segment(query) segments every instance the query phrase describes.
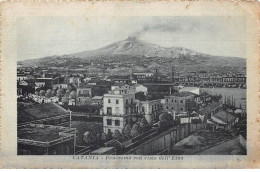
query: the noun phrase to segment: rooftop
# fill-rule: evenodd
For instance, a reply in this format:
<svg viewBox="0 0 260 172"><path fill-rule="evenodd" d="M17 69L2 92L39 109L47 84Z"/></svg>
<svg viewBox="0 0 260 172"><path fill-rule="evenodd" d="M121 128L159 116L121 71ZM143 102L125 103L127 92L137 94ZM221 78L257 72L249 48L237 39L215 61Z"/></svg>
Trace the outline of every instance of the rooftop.
<svg viewBox="0 0 260 172"><path fill-rule="evenodd" d="M184 97L195 95L193 93L186 91L182 91L184 92L181 92L177 93L179 92L175 92L170 96Z"/></svg>
<svg viewBox="0 0 260 172"><path fill-rule="evenodd" d="M112 79L127 79L128 81L129 77L130 76L120 76L114 75L116 76L110 76L107 78Z"/></svg>
<svg viewBox="0 0 260 172"><path fill-rule="evenodd" d="M103 99L103 96L96 96L91 99L98 100Z"/></svg>
<svg viewBox="0 0 260 172"><path fill-rule="evenodd" d="M66 127L58 126L46 125L34 124L30 124L26 126L18 129L18 138L21 139L25 139L35 141L46 142L50 142L67 136L69 136L65 134L65 132L72 131L73 131L73 129ZM64 133L62 133L63 131Z"/></svg>
<svg viewBox="0 0 260 172"><path fill-rule="evenodd" d="M224 103L220 102L212 102L212 103L205 107L201 110L198 112L202 115L207 115L211 113L212 111Z"/></svg>
<svg viewBox="0 0 260 172"><path fill-rule="evenodd" d="M221 111L219 112L214 115L213 116L225 122L229 122L228 123L233 121L237 118L230 113L225 111Z"/></svg>
<svg viewBox="0 0 260 172"><path fill-rule="evenodd" d="M30 105L25 105L25 106L18 103L18 124L32 121L46 118L68 114L68 111L67 111L61 107L53 103L36 104Z"/></svg>
<svg viewBox="0 0 260 172"><path fill-rule="evenodd" d="M116 83L112 86L121 86L125 85L130 86L128 84L124 83Z"/></svg>

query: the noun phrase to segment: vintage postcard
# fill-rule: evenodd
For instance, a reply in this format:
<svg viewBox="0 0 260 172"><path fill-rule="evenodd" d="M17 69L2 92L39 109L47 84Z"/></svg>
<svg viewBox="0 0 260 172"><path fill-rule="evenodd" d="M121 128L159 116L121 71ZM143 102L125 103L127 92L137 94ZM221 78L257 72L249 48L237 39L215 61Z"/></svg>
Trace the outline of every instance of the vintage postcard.
<svg viewBox="0 0 260 172"><path fill-rule="evenodd" d="M259 1L101 1L49 1L9 1L0 3L0 42L1 70L0 167L5 168L260 168L259 75Z"/></svg>

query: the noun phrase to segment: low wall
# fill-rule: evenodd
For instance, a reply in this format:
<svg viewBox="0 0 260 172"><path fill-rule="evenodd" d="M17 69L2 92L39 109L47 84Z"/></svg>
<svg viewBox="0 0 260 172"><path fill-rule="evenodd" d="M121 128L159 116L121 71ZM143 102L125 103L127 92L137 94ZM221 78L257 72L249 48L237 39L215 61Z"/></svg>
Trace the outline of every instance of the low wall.
<svg viewBox="0 0 260 172"><path fill-rule="evenodd" d="M182 124L182 125L170 129L164 132L159 134L151 139L148 140L144 143L139 146L132 149L127 152L126 153L126 154L139 155L154 155L168 148L169 148L179 141L185 138L194 132L204 128L204 124L189 124Z"/></svg>

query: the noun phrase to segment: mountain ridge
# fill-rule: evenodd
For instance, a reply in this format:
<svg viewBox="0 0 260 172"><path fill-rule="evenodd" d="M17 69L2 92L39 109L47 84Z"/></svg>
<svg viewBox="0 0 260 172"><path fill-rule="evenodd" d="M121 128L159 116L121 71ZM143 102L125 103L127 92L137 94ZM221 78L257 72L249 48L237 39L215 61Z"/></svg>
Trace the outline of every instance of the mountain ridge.
<svg viewBox="0 0 260 172"><path fill-rule="evenodd" d="M120 69L116 70L113 68L120 68L125 71L129 68L139 68L143 69L160 68L164 69L170 66L174 66L180 70L197 70L196 68L200 69L209 70L223 70L224 67L225 70L234 69L234 68L240 70L246 68L246 59L237 57L215 56L201 53L187 48L179 47L161 47L161 46L145 42L141 40L134 38L127 38L127 39L110 44L101 48L95 50L85 51L80 52L61 56L50 56L37 59L22 61L17 63L26 66L51 66L68 67L77 68L77 66L84 64L88 65L93 63L100 64L105 68L118 72ZM112 67L107 64L112 63L121 63L121 65ZM132 65L131 67L126 65L127 63Z"/></svg>

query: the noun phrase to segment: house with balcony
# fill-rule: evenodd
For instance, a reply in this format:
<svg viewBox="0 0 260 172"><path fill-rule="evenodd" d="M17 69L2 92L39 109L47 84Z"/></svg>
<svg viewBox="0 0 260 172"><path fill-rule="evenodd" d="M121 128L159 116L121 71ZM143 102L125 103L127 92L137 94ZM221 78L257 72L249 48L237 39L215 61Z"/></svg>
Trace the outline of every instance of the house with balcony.
<svg viewBox="0 0 260 172"><path fill-rule="evenodd" d="M116 87L111 91L103 96L103 114L101 115L104 115L103 120L103 127L104 133L116 132L114 131L117 130L121 133L123 129L126 124L127 120L127 118L131 118L131 115L136 112L136 105L135 96L134 92L130 89L124 88L120 88Z"/></svg>

